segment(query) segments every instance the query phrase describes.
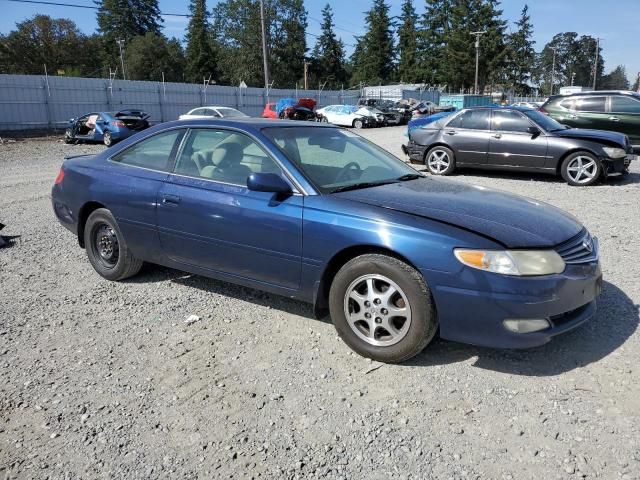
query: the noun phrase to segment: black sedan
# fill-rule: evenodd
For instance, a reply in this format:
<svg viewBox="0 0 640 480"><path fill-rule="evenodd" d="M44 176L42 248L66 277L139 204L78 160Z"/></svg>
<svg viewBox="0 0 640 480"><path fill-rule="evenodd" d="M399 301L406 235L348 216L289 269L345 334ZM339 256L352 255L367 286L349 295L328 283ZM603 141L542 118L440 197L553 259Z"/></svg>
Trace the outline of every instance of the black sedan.
<svg viewBox="0 0 640 480"><path fill-rule="evenodd" d="M601 177L627 174L630 162L636 158L628 138L622 134L604 131L568 128L535 109L515 107L477 107L466 109L412 131L409 142L403 149L413 163L424 163L431 174L438 175L449 175L458 167L468 167L558 174L571 185L580 186L592 185Z"/></svg>

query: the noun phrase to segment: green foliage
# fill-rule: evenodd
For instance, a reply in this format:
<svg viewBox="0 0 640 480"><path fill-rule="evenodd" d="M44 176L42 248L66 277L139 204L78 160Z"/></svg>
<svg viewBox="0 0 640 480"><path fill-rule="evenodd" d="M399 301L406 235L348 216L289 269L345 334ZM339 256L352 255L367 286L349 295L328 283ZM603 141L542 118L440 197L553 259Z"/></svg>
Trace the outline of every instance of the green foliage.
<svg viewBox="0 0 640 480"><path fill-rule="evenodd" d="M341 88L347 79L347 74L345 68L345 57L344 46L341 40L337 38L334 30L333 13L330 5L327 3L322 12L321 34L318 38L311 55L312 59L312 65L311 69L313 80L313 84L323 82L327 82L325 87L328 89L334 89Z"/></svg>
<svg viewBox="0 0 640 480"><path fill-rule="evenodd" d="M261 35L260 8L258 0L222 0L214 7L214 34L220 49L221 82L237 85L242 81L254 86L263 85L263 65ZM275 88L291 88L303 75L303 65L306 48L305 32L307 24L307 14L302 0L265 0L265 19L271 76Z"/></svg>
<svg viewBox="0 0 640 480"><path fill-rule="evenodd" d="M630 86L629 80L626 75L626 70L623 65L619 65L612 71L608 74L603 75L597 88L604 90L628 90Z"/></svg>
<svg viewBox="0 0 640 480"><path fill-rule="evenodd" d="M45 15L36 15L32 18L16 24L16 29L0 39L0 62L3 72L9 73L32 74L43 74L45 64L50 75L67 75L71 74L91 76L95 74L95 70L100 68L91 57L95 57L95 36L88 37L80 32L75 23L67 19L54 19Z"/></svg>
<svg viewBox="0 0 640 480"><path fill-rule="evenodd" d="M160 81L164 72L165 81L171 81L175 82L184 81L183 72L185 65L184 54L178 40L174 39L168 41L164 36L148 31L145 35L133 37L126 50L125 59L127 78L133 80L141 80Z"/></svg>
<svg viewBox="0 0 640 480"><path fill-rule="evenodd" d="M517 30L506 37L506 53L504 75L505 73L505 82L516 94L523 95L530 93L530 89L528 82L531 76L532 65L534 65L536 57L535 51L533 46L535 42L532 40L533 32L533 27L531 23L527 5L525 5L521 13L520 20L516 22Z"/></svg>
<svg viewBox="0 0 640 480"><path fill-rule="evenodd" d="M444 79L443 68L445 51L445 47L450 28L449 20L452 7L452 0L425 0L425 10L419 23L420 31L418 40L419 44L418 76L421 81L434 85L443 83Z"/></svg>
<svg viewBox="0 0 640 480"><path fill-rule="evenodd" d="M186 80L192 82L202 82L204 78L210 77L214 80L218 79L217 65L209 24L207 17L206 0L191 0L190 8L191 17L188 26L185 40L187 44L186 50L185 73Z"/></svg>
<svg viewBox="0 0 640 480"><path fill-rule="evenodd" d="M393 35L389 13L389 5L383 0L373 0L372 8L367 13L365 19L367 26L367 31L363 36L357 38L357 45L352 57L353 71L351 81L354 85L361 82L368 85L375 85L387 82L392 78L394 67L394 46Z"/></svg>
<svg viewBox="0 0 640 480"><path fill-rule="evenodd" d="M402 13L400 17L400 26L398 29L398 44L397 49L399 62L398 60L397 76L400 81L406 83L414 83L420 81L420 73L417 68L418 64L418 31L417 29L418 17L412 0L405 0L402 5Z"/></svg>

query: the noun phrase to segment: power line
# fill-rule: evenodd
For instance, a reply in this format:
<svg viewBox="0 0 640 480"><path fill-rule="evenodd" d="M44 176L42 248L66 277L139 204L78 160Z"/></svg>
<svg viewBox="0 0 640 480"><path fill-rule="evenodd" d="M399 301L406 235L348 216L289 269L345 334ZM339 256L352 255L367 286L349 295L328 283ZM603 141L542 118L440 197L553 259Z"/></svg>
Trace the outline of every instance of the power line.
<svg viewBox="0 0 640 480"><path fill-rule="evenodd" d="M60 6L76 8L80 8L96 10L100 10L100 7L94 6L83 5L64 3L47 1L39 0L3 0L5 1L19 3L37 4L55 6ZM193 15L189 14L169 13L160 12L161 16L189 17Z"/></svg>

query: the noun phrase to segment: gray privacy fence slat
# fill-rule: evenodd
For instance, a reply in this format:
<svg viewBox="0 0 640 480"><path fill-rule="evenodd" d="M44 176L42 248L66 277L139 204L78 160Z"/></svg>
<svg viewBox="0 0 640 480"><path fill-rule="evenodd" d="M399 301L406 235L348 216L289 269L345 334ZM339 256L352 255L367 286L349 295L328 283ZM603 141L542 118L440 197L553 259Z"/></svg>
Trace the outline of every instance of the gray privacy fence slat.
<svg viewBox="0 0 640 480"><path fill-rule="evenodd" d="M115 111L127 108L141 108L150 114L152 123L174 120L191 109L202 105L216 105L236 108L251 116L261 116L267 99L264 88L245 88L222 86L207 86L192 84L115 80L69 77L49 77L33 75L12 75L0 74L0 131L38 129L64 128L70 118L76 117L95 111ZM271 89L268 98L271 103L287 97L308 97L316 99L319 107L334 104L355 104L360 96L358 91L328 91L284 89Z"/></svg>

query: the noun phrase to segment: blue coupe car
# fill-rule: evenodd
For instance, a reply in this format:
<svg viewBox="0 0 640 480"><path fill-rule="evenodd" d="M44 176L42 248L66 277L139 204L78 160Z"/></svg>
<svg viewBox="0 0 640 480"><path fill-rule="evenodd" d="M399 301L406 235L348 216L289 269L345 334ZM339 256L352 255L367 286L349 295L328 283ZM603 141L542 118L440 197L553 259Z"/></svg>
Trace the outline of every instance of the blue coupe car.
<svg viewBox="0 0 640 480"><path fill-rule="evenodd" d="M113 144L149 127L149 115L143 111L131 109L127 109L116 112L95 112L86 114L78 118L71 118L65 132L64 143L91 142L100 142L109 147Z"/></svg>
<svg viewBox="0 0 640 480"><path fill-rule="evenodd" d="M59 221L77 237L95 271L108 280L122 280L139 272L143 262L150 262L310 302L318 316L329 314L341 338L359 354L384 362L401 362L419 353L437 334L446 339L494 347L517 348L542 345L556 335L576 327L594 314L602 280L596 239L573 217L556 208L531 199L426 176L360 136L327 124L248 119L176 121L155 126L97 155L71 156L64 161L52 191L53 208Z"/></svg>

